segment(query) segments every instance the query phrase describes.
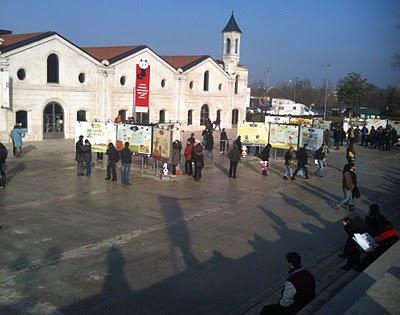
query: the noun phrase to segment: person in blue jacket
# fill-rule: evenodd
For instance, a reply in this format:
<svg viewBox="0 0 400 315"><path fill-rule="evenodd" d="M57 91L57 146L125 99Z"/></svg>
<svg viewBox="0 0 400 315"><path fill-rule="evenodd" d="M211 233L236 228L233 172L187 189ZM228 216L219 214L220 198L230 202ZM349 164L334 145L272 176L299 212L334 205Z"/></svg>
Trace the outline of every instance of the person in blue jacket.
<svg viewBox="0 0 400 315"><path fill-rule="evenodd" d="M14 155L15 157L19 157L22 153L22 147L23 143L22 139L25 135L24 131L21 129L19 125L15 125L13 129L10 134L10 136L13 142L13 146L14 150L13 149Z"/></svg>

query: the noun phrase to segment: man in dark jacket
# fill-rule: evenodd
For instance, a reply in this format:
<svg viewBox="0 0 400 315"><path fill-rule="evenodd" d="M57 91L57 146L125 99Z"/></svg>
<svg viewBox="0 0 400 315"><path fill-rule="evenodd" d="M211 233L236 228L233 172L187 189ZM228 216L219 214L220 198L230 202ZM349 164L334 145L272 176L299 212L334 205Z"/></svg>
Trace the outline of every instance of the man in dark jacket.
<svg viewBox="0 0 400 315"><path fill-rule="evenodd" d="M118 151L117 151L114 146L112 142L108 144L108 150L107 148L106 154L108 157L107 172L107 176L105 180L117 181L116 168L116 163L117 163L119 159L119 155ZM111 177L112 174L112 179Z"/></svg>
<svg viewBox="0 0 400 315"><path fill-rule="evenodd" d="M319 149L315 152L314 157L318 164L316 171L314 173L315 176L319 177L323 177L323 174L322 176L325 161L324 161L326 156L325 152L326 146L325 144L322 144Z"/></svg>
<svg viewBox="0 0 400 315"><path fill-rule="evenodd" d="M285 283L279 303L265 306L259 315L289 315L297 313L306 305L315 298L315 278L310 272L301 266L301 256L295 252L289 252L286 256L288 267L289 275Z"/></svg>
<svg viewBox="0 0 400 315"><path fill-rule="evenodd" d="M129 174L132 162L132 153L129 148L129 142L125 142L125 146L124 147L121 151L120 153L122 166L121 171L121 183L125 185L131 185L131 183L129 183Z"/></svg>
<svg viewBox="0 0 400 315"><path fill-rule="evenodd" d="M84 153L82 149L84 144L83 141L83 135L81 135L80 134L79 139L76 143L76 155L75 160L77 163L77 175L79 176L83 176L84 174L83 170L84 166L84 161L85 161L84 157Z"/></svg>
<svg viewBox="0 0 400 315"><path fill-rule="evenodd" d="M91 145L88 139L86 139L83 146L82 147L82 152L83 152L86 169L86 174L84 175L89 176L91 173L92 153L91 146Z"/></svg>
<svg viewBox="0 0 400 315"><path fill-rule="evenodd" d="M228 140L227 135L225 129L226 128L223 128L221 133L220 134L220 152L222 155L225 151L226 145Z"/></svg>
<svg viewBox="0 0 400 315"><path fill-rule="evenodd" d="M192 159L194 163L195 170L194 179L195 181L199 181L202 176L201 171L204 166L204 160L203 149L200 143L196 139L195 145L193 149L192 155Z"/></svg>
<svg viewBox="0 0 400 315"><path fill-rule="evenodd" d="M262 173L262 175L266 176L269 164L270 152L272 147L270 143L268 143L263 149L260 154L261 162L260 162Z"/></svg>
<svg viewBox="0 0 400 315"><path fill-rule="evenodd" d="M204 148L207 153L208 157L212 159L213 157L213 151L214 141L213 137L212 132L211 130L207 130L207 131L204 136L204 139L205 143Z"/></svg>
<svg viewBox="0 0 400 315"><path fill-rule="evenodd" d="M291 179L293 180L295 179L298 172L302 169L304 170L304 174L306 179L310 178L308 176L307 167L308 163L307 144L304 144L304 146L298 150L297 154L296 155L298 161L298 165Z"/></svg>
<svg viewBox="0 0 400 315"><path fill-rule="evenodd" d="M3 189L7 186L6 185L7 181L6 180L5 165L8 154L8 152L5 146L1 143L0 144L0 177L1 175L0 182L0 188Z"/></svg>
<svg viewBox="0 0 400 315"><path fill-rule="evenodd" d="M236 143L235 144L234 142L233 147L229 154L230 163L229 172L229 177L237 178L236 177L236 171L238 163L240 159L240 152Z"/></svg>

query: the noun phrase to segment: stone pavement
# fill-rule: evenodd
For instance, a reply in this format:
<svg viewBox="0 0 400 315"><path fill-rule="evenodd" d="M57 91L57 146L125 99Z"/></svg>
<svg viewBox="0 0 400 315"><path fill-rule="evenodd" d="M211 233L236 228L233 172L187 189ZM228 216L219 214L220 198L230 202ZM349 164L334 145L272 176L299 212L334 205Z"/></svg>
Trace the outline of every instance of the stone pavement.
<svg viewBox="0 0 400 315"><path fill-rule="evenodd" d="M136 163L131 179L134 186L124 187L118 182L112 183L104 181L105 171L96 166L91 177L77 177L74 160L74 145L72 140L49 140L25 144L25 155L20 159L9 158L7 166L10 181L8 187L0 192L1 229L0 286L0 314L189 314L243 313L277 293L286 275L285 253L292 250L300 252L307 266L314 266L322 277L339 265L332 258L340 249L345 239L340 219L349 213L345 209L333 210L328 203L341 198L341 170L345 161L343 149L330 154L324 178L311 177L308 181L299 178L294 182L282 180L283 160L273 160L270 176L261 176L257 159L249 158L239 163L237 180L226 177L229 161L215 150L213 160L207 160L202 180L195 183L191 177L182 175L169 182L162 182L148 172L142 177ZM355 214L364 215L370 203L376 202L382 205L386 214L391 216L400 200L398 193L400 174L399 151L383 152L357 147L357 169L362 197L357 203Z"/></svg>

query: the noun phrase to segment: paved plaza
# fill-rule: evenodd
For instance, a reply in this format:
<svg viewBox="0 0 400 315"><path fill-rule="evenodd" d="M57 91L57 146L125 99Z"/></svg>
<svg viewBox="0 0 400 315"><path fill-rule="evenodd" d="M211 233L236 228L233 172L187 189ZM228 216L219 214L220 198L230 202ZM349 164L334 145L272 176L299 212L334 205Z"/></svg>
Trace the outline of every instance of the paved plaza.
<svg viewBox="0 0 400 315"><path fill-rule="evenodd" d="M196 183L190 176L181 175L166 182L152 176L151 167L141 175L137 162L134 166L131 179L133 186L122 186L118 175L118 182L104 181L105 171L97 163L91 177L76 176L75 153L73 140L47 140L49 141L25 143L25 155L17 160L10 155L6 165L10 184L0 192L0 251L0 314L235 314L247 311L249 306L277 291L287 275L285 253L295 250L303 256L304 264L312 270L320 266L325 257L339 253L345 240L341 219L349 213L346 209L334 210L330 204L341 199L341 171L345 162L344 148L329 153L328 166L322 179L311 175L309 181L299 178L294 182L282 180L283 159L273 160L269 177L261 176L257 159L253 157L246 158L238 165L238 179L227 178L228 159L214 149L214 160L207 160L201 181ZM365 215L371 202L383 206L383 212L395 223L399 223L400 149L384 152L356 146L358 180L362 197L356 203L354 214Z"/></svg>

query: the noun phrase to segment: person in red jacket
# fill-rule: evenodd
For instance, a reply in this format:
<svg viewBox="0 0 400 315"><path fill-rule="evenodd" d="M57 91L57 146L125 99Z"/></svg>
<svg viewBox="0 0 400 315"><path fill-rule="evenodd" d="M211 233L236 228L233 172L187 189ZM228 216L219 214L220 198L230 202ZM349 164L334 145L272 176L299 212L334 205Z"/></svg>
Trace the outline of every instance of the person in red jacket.
<svg viewBox="0 0 400 315"><path fill-rule="evenodd" d="M285 256L288 264L289 275L285 283L279 303L265 306L259 315L291 315L297 313L306 305L315 298L315 278L310 272L301 266L301 256L295 252L290 252Z"/></svg>
<svg viewBox="0 0 400 315"><path fill-rule="evenodd" d="M194 145L190 138L189 138L187 142L187 145L184 152L185 160L185 174L191 176L193 172L192 165L192 153Z"/></svg>

